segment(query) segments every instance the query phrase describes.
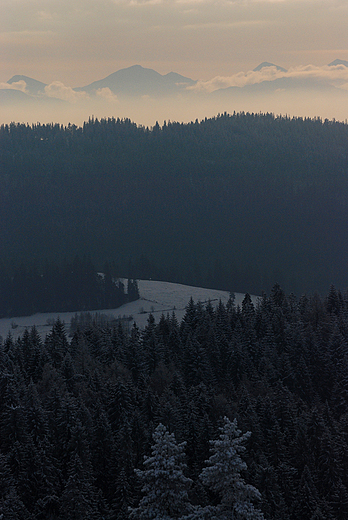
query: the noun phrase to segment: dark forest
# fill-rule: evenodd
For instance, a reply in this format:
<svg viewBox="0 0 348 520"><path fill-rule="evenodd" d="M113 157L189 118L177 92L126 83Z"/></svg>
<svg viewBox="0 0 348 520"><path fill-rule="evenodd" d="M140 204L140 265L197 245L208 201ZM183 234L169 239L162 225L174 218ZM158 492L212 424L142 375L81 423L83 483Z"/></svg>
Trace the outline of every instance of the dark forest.
<svg viewBox="0 0 348 520"><path fill-rule="evenodd" d="M236 421L245 441L241 477L262 495L252 515L233 517L275 520L345 520L348 515L348 443L347 384L348 298L332 286L326 298L287 296L278 285L255 308L247 294L241 308L235 307L232 297L226 306L188 302L184 320L179 324L174 314L161 317L157 324L151 314L144 332L134 326L128 334L120 324L114 327L94 325L75 332L70 341L59 319L43 342L34 328L26 331L21 339L6 338L0 349L0 510L4 518L19 520L103 520L121 520L131 518L185 518L178 492L168 501L176 506L168 516L145 515L142 477L147 473L143 458L153 451L153 434L161 428L174 435L184 459L180 466L180 482L185 484L185 510L189 509L192 518L232 518L232 513L217 490L208 488L200 476L211 453L211 440L217 440L224 420ZM159 490L171 485L166 479L156 480ZM210 516L193 516L195 511L210 511ZM212 516L223 504L225 515Z"/></svg>
<svg viewBox="0 0 348 520"><path fill-rule="evenodd" d="M106 261L114 265L118 276L133 278L150 278L253 294L268 293L277 281L286 291L298 294L318 291L324 296L332 283L343 290L348 286L346 262L348 251L346 224L348 220L348 125L333 121L238 113L186 124L169 122L150 128L139 127L127 119L88 120L82 127L38 124L31 126L20 124L3 125L0 129L0 172L1 272L10 277L22 263L42 273L46 262L58 264L72 262L75 256L89 258L99 271Z"/></svg>
<svg viewBox="0 0 348 520"><path fill-rule="evenodd" d="M348 514L348 296L347 288L348 156L348 125L334 121L239 113L185 124L168 122L149 128L139 127L127 119L90 120L81 126L11 124L0 127L0 317L39 312L114 308L139 296L136 278L151 278L231 291L227 305L189 301L181 323L174 314L162 315L157 324L151 313L144 331L124 320L109 323L107 315L75 314L69 332L58 318L44 340L33 326L17 338L0 338L0 520L226 520L347 520ZM234 304L233 291L246 294L240 308ZM255 306L249 294L261 295Z"/></svg>

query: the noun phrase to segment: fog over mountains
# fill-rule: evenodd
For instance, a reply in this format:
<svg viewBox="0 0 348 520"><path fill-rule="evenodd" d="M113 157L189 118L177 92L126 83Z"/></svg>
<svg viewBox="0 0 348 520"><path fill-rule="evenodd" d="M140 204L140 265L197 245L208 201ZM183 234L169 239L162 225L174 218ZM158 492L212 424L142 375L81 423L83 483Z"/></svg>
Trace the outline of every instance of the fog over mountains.
<svg viewBox="0 0 348 520"><path fill-rule="evenodd" d="M42 82L24 75L16 75L7 81L8 87L1 89L2 99L5 100L7 95L9 101L15 100L36 98L41 101L45 98L68 100L68 90L74 92L81 94L80 99L85 93L92 97L95 96L106 97L111 94L119 96L133 97L142 96L149 96L153 97L166 96L186 92L188 87L193 87L197 82L174 72L162 75L151 69L144 68L139 65L135 65L128 68L122 69L109 75L105 78L95 81L88 85L74 88L66 87L58 81L48 84ZM16 98L13 94L12 90L21 94ZM2 87L6 86L2 83Z"/></svg>
<svg viewBox="0 0 348 520"><path fill-rule="evenodd" d="M293 115L345 120L348 112L348 61L337 59L322 68L312 65L293 67L288 70L278 65L268 62L263 62L251 71L238 73L228 77L219 76L206 81L192 79L173 72L163 75L151 69L136 65L116 71L108 76L84 86L73 87L65 85L59 80L48 83L23 75L15 75L5 83L0 83L0 109L1 123L13 121L55 121L64 123L71 122L80 124L92 114L98 117L129 117L137 123L148 125L167 119L188 121L222 112L240 111L286 113Z"/></svg>

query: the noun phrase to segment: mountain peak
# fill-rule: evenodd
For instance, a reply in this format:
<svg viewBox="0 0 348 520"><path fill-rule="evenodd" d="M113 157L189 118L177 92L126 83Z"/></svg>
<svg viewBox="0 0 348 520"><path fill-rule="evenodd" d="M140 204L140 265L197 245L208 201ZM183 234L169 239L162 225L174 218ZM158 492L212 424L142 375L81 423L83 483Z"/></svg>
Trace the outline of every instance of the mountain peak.
<svg viewBox="0 0 348 520"><path fill-rule="evenodd" d="M179 83L189 85L193 85L197 82L196 81L189 78L181 75L175 72L170 72L166 74L162 77L167 81L171 81L176 83L179 84Z"/></svg>
<svg viewBox="0 0 348 520"><path fill-rule="evenodd" d="M339 59L337 59L328 64L328 66L345 65L343 66L348 67L348 61Z"/></svg>
<svg viewBox="0 0 348 520"><path fill-rule="evenodd" d="M288 71L284 68L269 62L262 62L262 63L257 66L257 67L252 70L256 72L259 71L260 71L264 68L269 67L276 67L277 70L282 72L286 72Z"/></svg>
<svg viewBox="0 0 348 520"><path fill-rule="evenodd" d="M24 81L26 84L26 92L30 94L35 96L40 94L44 92L46 85L45 83L39 81L24 75L14 75L11 79L6 82L10 84L16 83L20 81Z"/></svg>
<svg viewBox="0 0 348 520"><path fill-rule="evenodd" d="M80 87L74 90L83 90L92 94L102 88L108 88L117 95L135 96L144 95L154 95L152 96L166 95L184 90L185 86L196 83L193 80L172 72L164 76L152 69L145 68L140 65L134 65L129 67L116 71L105 78L94 82L84 87Z"/></svg>

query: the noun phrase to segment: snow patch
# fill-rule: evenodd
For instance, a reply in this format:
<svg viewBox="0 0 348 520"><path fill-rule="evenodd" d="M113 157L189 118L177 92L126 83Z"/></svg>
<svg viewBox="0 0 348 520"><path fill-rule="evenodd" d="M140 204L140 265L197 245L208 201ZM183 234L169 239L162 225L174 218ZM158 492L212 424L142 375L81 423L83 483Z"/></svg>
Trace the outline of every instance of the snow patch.
<svg viewBox="0 0 348 520"><path fill-rule="evenodd" d="M187 304L192 296L195 303L199 301L203 303L210 301L216 306L220 300L226 305L230 292L190 286L168 282L148 280L138 280L140 299L123 305L117 309L92 310L88 312L111 315L115 318L132 315L137 326L141 329L145 328L150 312L154 315L157 323L162 313L166 315L174 312L179 322L183 318ZM22 334L25 329L35 325L39 333L43 338L51 329L52 323L59 317L69 328L71 317L82 311L77 310L73 312L49 313L39 313L31 316L6 318L0 319L0 335L4 340L10 331L14 339ZM235 305L241 306L245 293L235 293ZM258 296L251 296L253 303L257 304Z"/></svg>

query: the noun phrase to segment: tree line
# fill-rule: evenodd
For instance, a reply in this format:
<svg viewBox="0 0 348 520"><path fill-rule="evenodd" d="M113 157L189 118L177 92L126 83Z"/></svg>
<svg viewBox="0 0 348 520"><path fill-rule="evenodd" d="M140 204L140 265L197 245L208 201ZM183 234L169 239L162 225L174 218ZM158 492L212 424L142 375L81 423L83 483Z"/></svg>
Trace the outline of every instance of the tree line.
<svg viewBox="0 0 348 520"><path fill-rule="evenodd" d="M16 520L62 520L153 518L153 457L161 455L162 471L172 459L173 471L158 490L162 497L171 497L173 509L164 508L158 518L176 519L198 511L202 518L224 518L233 514L240 518L263 518L273 520L345 520L348 515L348 438L347 389L348 295L332 287L324 298L317 294L297 298L275 284L268 296L264 293L255 307L247 293L241 306L236 307L232 295L227 305L189 301L183 321L179 323L174 314L161 316L158 322L150 314L146 328L141 332L135 324L128 333L121 323L112 327L96 321L82 330L77 329L69 340L62 321L57 320L43 341L33 327L15 341L10 335L0 343L0 515ZM221 451L228 444L231 467L222 478L218 471ZM173 481L178 490L176 506L173 502ZM164 498L156 504L169 504ZM184 511L183 502L192 509ZM232 466L236 471L232 483Z"/></svg>

